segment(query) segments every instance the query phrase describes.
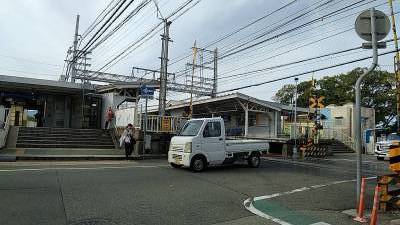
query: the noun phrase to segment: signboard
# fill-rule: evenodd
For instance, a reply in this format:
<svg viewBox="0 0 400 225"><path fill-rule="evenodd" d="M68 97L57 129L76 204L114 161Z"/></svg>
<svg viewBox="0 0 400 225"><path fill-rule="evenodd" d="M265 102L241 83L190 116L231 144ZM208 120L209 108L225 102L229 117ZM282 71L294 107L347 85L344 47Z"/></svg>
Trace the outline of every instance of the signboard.
<svg viewBox="0 0 400 225"><path fill-rule="evenodd" d="M171 118L167 117L163 117L162 120L162 125L161 123L162 129L162 131L170 131L171 129Z"/></svg>
<svg viewBox="0 0 400 225"><path fill-rule="evenodd" d="M357 33L360 37L361 38L367 41L372 41L371 26L371 10L364 10L357 18L355 24L355 29ZM374 10L375 18L375 20L376 40L379 41L385 38L389 32L390 30L390 21L386 14L378 10Z"/></svg>
<svg viewBox="0 0 400 225"><path fill-rule="evenodd" d="M145 85L144 85L140 87L140 92L139 94L144 97L153 97L155 89L154 87L149 87Z"/></svg>

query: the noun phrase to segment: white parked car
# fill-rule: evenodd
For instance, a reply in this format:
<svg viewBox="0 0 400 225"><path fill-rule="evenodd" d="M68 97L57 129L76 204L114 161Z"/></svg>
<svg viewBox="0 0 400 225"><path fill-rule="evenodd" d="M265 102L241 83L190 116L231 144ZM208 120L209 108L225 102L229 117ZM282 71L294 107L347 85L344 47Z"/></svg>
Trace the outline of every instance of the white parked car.
<svg viewBox="0 0 400 225"><path fill-rule="evenodd" d="M384 160L385 158L389 158L389 150L391 146L396 145L400 142L400 136L394 133L388 135L386 140L377 142L375 146L375 155L376 155L378 160Z"/></svg>
<svg viewBox="0 0 400 225"><path fill-rule="evenodd" d="M168 155L168 161L173 168L186 167L190 168L194 171L199 172L203 170L208 166L226 164L236 162L234 161L246 160L251 167L258 167L260 164L261 151L269 151L269 143L267 140L251 139L237 139L229 140L226 138L224 120L219 117L216 118L210 118L192 119L186 122L179 134L171 139Z"/></svg>

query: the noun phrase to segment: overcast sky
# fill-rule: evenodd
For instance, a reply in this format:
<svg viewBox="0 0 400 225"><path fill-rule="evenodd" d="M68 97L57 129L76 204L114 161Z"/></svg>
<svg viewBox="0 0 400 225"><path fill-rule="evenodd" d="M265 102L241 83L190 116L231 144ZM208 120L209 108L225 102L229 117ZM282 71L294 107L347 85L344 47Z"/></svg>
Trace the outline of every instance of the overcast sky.
<svg viewBox="0 0 400 225"><path fill-rule="evenodd" d="M245 76L236 76L232 78L221 78L254 70L292 62L298 60L360 46L363 41L357 36L353 28L358 13L373 6L388 14L387 0L366 0L356 4L360 0L297 0L295 3L234 35L216 44L209 46L210 51L217 48L220 55L240 44L255 37L252 33L261 34L319 5L323 4L324 6L257 40L263 40L337 10L349 6L349 10L329 18L322 19L312 25L267 41L248 50L220 60L218 64L219 78L218 83L220 91L303 72L370 55L371 50L360 50L297 65ZM80 26L79 33L83 34L101 11L109 4L112 0L7 0L3 0L0 9L1 20L0 25L0 73L6 75L51 79L57 80L62 72L67 50L72 45L76 15L80 13ZM231 32L283 6L293 0L203 0L171 24L170 62L177 58L190 54L192 45L196 39L197 46L203 47L222 36ZM97 70L128 45L136 41L160 21L157 17L155 6L152 2L146 6L114 35L93 51L90 69ZM130 75L132 66L159 70L161 42L159 33L138 48L117 64L106 70L108 72ZM291 79L239 91L268 101L283 84L295 82ZM349 71L356 67L368 67L371 60L361 62L299 77L301 81L308 80L313 76L317 78ZM165 16L174 11L185 0L158 0L161 12ZM381 69L392 71L393 54L380 58ZM187 58L169 66L169 72L173 73L182 70L191 59ZM169 93L169 99L189 97L187 94ZM136 0L126 12L130 12L143 1ZM393 50L393 45L390 43L382 52ZM395 11L400 11L400 6L396 1ZM205 70L204 76L211 76ZM392 38L391 32L386 39ZM180 82L184 82L182 75Z"/></svg>

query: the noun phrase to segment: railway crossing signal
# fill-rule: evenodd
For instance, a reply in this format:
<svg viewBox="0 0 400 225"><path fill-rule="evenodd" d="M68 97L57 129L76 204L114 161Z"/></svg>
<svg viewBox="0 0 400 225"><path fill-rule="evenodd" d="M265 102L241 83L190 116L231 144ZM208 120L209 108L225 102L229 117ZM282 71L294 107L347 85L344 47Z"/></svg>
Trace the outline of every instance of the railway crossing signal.
<svg viewBox="0 0 400 225"><path fill-rule="evenodd" d="M323 103L323 100L326 98L323 96L319 96L321 97L316 98L318 97L311 97L309 100L310 104L309 104L310 106L308 107L313 108L323 108L325 107Z"/></svg>

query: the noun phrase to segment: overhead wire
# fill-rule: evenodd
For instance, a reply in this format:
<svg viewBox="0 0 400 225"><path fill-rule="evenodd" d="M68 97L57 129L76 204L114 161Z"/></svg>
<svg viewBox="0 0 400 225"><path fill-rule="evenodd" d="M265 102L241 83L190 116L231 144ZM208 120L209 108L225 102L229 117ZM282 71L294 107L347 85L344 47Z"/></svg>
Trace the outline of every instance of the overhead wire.
<svg viewBox="0 0 400 225"><path fill-rule="evenodd" d="M114 57L98 70L99 71L100 71L106 68L108 69L116 64L128 55L130 54L140 46L139 43L144 43L156 35L156 34L164 28L160 27L163 23L164 22L160 22L150 30L147 32L138 40L132 43L127 47L120 53ZM192 0L188 0L176 9L170 15L165 18L169 19L174 16L191 3L194 1ZM197 0L196 2L181 14L177 15L177 19L190 9L199 3L202 0Z"/></svg>
<svg viewBox="0 0 400 225"><path fill-rule="evenodd" d="M313 41L299 46L294 48L290 48L290 49L280 53L270 56L259 61L257 61L247 65L239 67L236 68L223 73L218 74L221 75L222 75L230 73L246 67L254 65L261 62L265 62L270 59L275 58L284 54L290 53L303 47L305 47L327 39L332 37L346 32L355 29L353 28L351 29L347 29L338 33ZM233 77L236 75L231 75L229 76L224 76L227 77ZM219 78L223 79L225 78L220 76ZM280 46L279 48L275 48L278 49L284 46ZM349 25L352 27L353 27L353 25Z"/></svg>

